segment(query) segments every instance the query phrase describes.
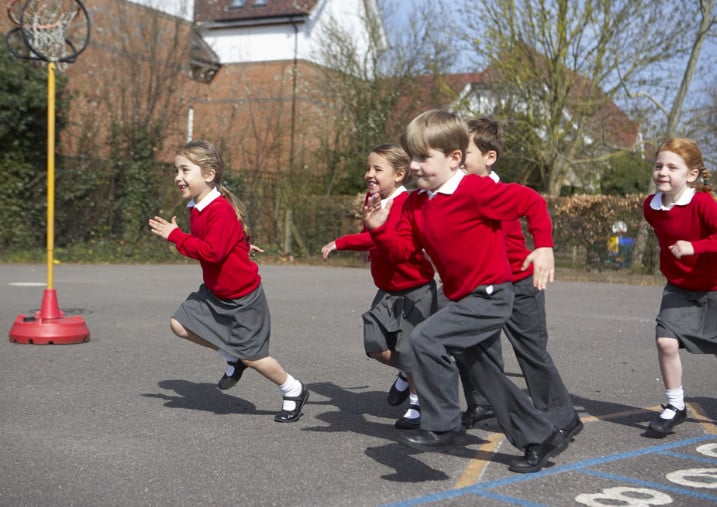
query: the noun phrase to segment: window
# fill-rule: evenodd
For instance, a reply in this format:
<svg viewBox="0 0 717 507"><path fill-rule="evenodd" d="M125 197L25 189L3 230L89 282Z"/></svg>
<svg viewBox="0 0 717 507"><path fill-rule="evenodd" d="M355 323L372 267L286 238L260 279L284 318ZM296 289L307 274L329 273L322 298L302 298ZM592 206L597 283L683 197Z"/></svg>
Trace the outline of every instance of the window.
<svg viewBox="0 0 717 507"><path fill-rule="evenodd" d="M254 0L253 5L255 7L266 6L267 4L267 0Z"/></svg>
<svg viewBox="0 0 717 507"><path fill-rule="evenodd" d="M246 2L246 0L231 0L230 5L229 3L229 8L240 8L245 6Z"/></svg>

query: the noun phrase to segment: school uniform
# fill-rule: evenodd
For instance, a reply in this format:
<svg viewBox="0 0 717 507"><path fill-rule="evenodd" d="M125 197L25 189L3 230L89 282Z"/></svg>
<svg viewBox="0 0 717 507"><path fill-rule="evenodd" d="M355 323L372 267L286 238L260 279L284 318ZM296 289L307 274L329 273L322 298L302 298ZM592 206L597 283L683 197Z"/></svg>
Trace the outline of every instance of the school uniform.
<svg viewBox="0 0 717 507"><path fill-rule="evenodd" d="M531 263L524 271L521 266L530 252L526 245L521 223L518 219L502 223L508 260L511 266L514 295L513 309L502 330L511 344L524 377L534 406L545 414L548 419L558 428L566 428L577 415L569 393L547 348L548 336L545 307L545 292L533 286L533 267ZM463 372L462 358L456 357L468 403L479 405L488 405L487 400L477 392L481 386L472 386L470 376ZM492 171L489 176L494 181L499 181L498 175Z"/></svg>
<svg viewBox="0 0 717 507"><path fill-rule="evenodd" d="M182 255L198 260L202 268L203 282L197 290L189 295L172 316L184 327L219 348L240 359L257 360L269 356L270 316L257 265L249 257L249 243L233 207L215 188L199 203L189 202L191 234L175 228L168 238Z"/></svg>
<svg viewBox="0 0 717 507"><path fill-rule="evenodd" d="M660 269L667 280L656 322L656 337L672 337L679 341L680 347L697 354L717 354L717 202L709 192L697 192L692 188L688 188L674 205L668 207L662 206L662 192L647 197L643 204L644 217L654 230L660 246ZM694 250L694 255L677 258L668 250L677 240L690 241Z"/></svg>
<svg viewBox="0 0 717 507"><path fill-rule="evenodd" d="M436 287L432 265L421 251L417 251L403 262L394 263L376 247L368 230L364 227L361 233L346 235L335 240L337 250L351 250L368 251L370 256L371 275L378 290L368 311L363 314L364 346L366 354L388 350L397 351L396 360L401 369L410 371L410 351L408 347L408 337L416 325L436 311ZM402 208L408 196L405 186L400 186L387 198L382 200L383 207L389 199L393 201L386 227L395 227L400 218ZM366 200L371 196L367 193Z"/></svg>
<svg viewBox="0 0 717 507"><path fill-rule="evenodd" d="M547 441L556 429L523 392L505 376L499 365L500 350L498 346L501 330L513 309L512 272L507 258L502 222L527 217L536 248L552 246L552 228L545 201L534 191L521 185L497 183L458 171L436 192L414 191L405 203L401 219L394 230L382 226L370 231L375 243L392 259L406 258L417 245L425 249L440 275L445 295L450 302L442 309L417 326L409 338L415 366L412 372L422 407L420 429L438 433L461 430L461 416L458 394L458 370L451 356L461 352L468 371L476 384L485 387L484 393L496 412L496 419L510 441L520 449Z"/></svg>

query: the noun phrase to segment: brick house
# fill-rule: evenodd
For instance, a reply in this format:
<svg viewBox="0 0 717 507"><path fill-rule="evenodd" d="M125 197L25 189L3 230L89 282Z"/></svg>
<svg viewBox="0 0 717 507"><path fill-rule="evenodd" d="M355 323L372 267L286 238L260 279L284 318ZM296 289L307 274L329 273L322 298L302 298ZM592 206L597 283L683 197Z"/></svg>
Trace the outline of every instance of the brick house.
<svg viewBox="0 0 717 507"><path fill-rule="evenodd" d="M108 144L108 124L145 117L140 123L161 127L164 132L161 159L171 160L173 148L190 138L204 138L220 146L233 167L259 171L278 171L314 148L316 134L327 111L315 84L320 80L322 34L333 27L355 36L354 46L360 51L369 48L366 18L380 25L378 6L375 0L96 0L86 5L92 22L92 40L86 51L65 70L72 95L71 124L57 148L68 154L86 151L80 141L91 136L100 151ZM379 30L375 48L386 44L383 32Z"/></svg>

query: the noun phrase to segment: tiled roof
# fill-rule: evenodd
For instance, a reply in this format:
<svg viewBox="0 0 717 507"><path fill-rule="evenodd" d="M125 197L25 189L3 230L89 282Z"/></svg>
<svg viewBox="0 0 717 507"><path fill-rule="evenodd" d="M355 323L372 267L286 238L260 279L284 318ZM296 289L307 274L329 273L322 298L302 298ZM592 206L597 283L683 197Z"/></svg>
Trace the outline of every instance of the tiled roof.
<svg viewBox="0 0 717 507"><path fill-rule="evenodd" d="M195 0L195 21L200 23L209 22L265 20L275 18L306 15L312 11L320 0L246 0L242 1L234 0Z"/></svg>

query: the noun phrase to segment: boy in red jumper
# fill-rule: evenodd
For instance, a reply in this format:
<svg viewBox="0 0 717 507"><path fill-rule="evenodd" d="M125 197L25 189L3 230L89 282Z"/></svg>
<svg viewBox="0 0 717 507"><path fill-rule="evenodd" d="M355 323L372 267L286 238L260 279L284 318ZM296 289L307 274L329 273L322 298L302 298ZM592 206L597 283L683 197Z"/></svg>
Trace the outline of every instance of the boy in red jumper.
<svg viewBox="0 0 717 507"><path fill-rule="evenodd" d="M375 197L370 200L364 210L365 223L378 247L394 261L408 258L417 247L425 249L439 273L448 304L416 327L410 337L414 380L422 406L421 431L399 438L400 443L419 449L441 449L455 444L462 431L460 406L458 398L458 370L451 356L461 352L469 374L476 385L485 386L485 395L495 411L497 421L511 443L526 453L510 464L510 470L521 473L538 472L551 456L557 455L567 447L567 439L542 413L535 409L531 401L502 371L499 344L501 330L511 313L513 301L512 271L507 257L502 222L526 217L536 248L524 261L523 267L534 266L534 286L542 291L554 277L551 220L544 200L535 191L520 185L496 183L486 178L466 174L460 170L469 140L465 123L458 115L444 110L429 110L409 122L402 143L412 159L410 169L419 189L411 194L404 205L401 218L395 229L384 227L391 205L382 208Z"/></svg>
<svg viewBox="0 0 717 507"><path fill-rule="evenodd" d="M436 311L436 286L433 267L423 253L417 250L406 262L393 263L375 246L366 227L361 233L342 236L322 247L322 257L326 261L333 250L355 250L369 252L371 265L371 273L378 290L372 302L370 310L362 315L364 326L364 348L368 356L391 367L401 369L388 395L388 404L399 405L409 398L409 407L403 416L394 424L398 429L414 429L420 426L420 404L409 372L411 366L405 362L410 356L408 339L413 327ZM393 144L385 144L375 147L369 154L364 178L368 189L366 200L373 194L379 195L384 206L390 199L393 203L386 227L394 227L400 218L402 206L409 194L403 184L411 178L408 169L410 158L400 146Z"/></svg>
<svg viewBox="0 0 717 507"><path fill-rule="evenodd" d="M535 407L543 412L554 425L562 430L569 441L582 430L583 425L572 403L570 395L547 348L548 340L545 305L545 292L536 289L532 283L533 266L523 269L523 261L531 253L527 248L520 220L502 223L508 258L511 265L514 294L513 310L503 330L513 348ZM501 180L492 169L503 149L503 128L499 122L492 118L483 117L466 121L470 137L464 165L465 172L488 177L495 181ZM457 363L469 406L463 417L463 427L471 427L473 423L487 414L486 408L487 402L475 386L471 386L469 378L463 374L461 357L456 356Z"/></svg>

